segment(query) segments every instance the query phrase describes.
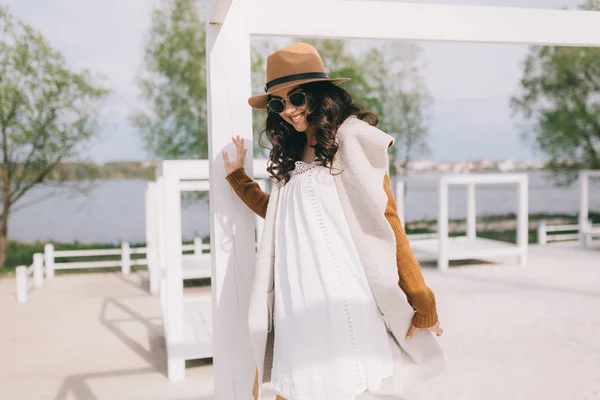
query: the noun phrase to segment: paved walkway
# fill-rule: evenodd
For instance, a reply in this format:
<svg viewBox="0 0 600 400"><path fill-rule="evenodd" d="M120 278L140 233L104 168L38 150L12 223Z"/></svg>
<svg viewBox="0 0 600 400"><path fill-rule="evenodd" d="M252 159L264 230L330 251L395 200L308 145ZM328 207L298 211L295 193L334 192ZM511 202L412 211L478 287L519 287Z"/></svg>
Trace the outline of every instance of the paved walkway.
<svg viewBox="0 0 600 400"><path fill-rule="evenodd" d="M453 267L444 275L431 268L423 266L427 282L436 294L444 335L439 339L446 352L448 367L444 375L408 391L402 400L577 400L600 399L600 250L588 250L554 244L545 248L530 246L530 262L526 268L506 264L473 265ZM166 377L165 353L158 298L148 296L146 274L136 273L126 277L115 273L58 276L32 292L26 304L16 304L14 279L0 279L0 398L24 400L50 399L61 400L203 400L212 398L212 366L201 362L188 365L186 381L171 384Z"/></svg>

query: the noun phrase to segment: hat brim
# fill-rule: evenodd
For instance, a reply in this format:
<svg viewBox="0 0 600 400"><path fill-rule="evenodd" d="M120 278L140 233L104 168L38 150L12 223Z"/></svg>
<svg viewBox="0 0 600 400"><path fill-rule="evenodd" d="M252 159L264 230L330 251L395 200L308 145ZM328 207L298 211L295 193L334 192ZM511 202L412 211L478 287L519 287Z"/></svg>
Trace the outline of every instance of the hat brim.
<svg viewBox="0 0 600 400"><path fill-rule="evenodd" d="M259 95L252 96L248 99L248 103L252 108L259 109L267 109L267 104L269 96L273 93L280 90L285 88L292 87L312 82L322 81L323 82L328 81L333 83L337 85L352 79L348 78L336 78L334 79L316 78L309 79L299 80L279 85L274 86L267 92L263 94Z"/></svg>

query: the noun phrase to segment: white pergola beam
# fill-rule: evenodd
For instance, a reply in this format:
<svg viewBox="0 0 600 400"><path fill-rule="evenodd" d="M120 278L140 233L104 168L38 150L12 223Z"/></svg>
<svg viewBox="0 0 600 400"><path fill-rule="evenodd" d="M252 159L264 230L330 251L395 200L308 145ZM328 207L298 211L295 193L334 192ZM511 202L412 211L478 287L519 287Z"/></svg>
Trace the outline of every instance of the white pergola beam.
<svg viewBox="0 0 600 400"><path fill-rule="evenodd" d="M244 0L223 1L221 6L228 5L225 17L220 21L217 9L215 21L220 23L210 23L207 28L208 111L210 176L210 189L209 193L211 238L211 281L213 314L214 397L218 399L246 399L250 397L255 370L247 320L255 257L254 222L253 214L234 193L226 180L221 152L226 148L232 161L236 158L236 152L230 137L240 135L252 149L252 113L246 99L251 95L250 60L250 38L247 28L247 15ZM246 172L253 177L253 163L252 150L246 154Z"/></svg>
<svg viewBox="0 0 600 400"><path fill-rule="evenodd" d="M369 1L324 1L312 6L308 3L298 8L283 0L249 0L248 17L250 34L261 35L367 39L392 39L523 44L534 45L600 46L600 13L588 11L473 6ZM331 23L333 17L337 23Z"/></svg>
<svg viewBox="0 0 600 400"><path fill-rule="evenodd" d="M208 24L212 24L221 25L224 21L231 6L233 0L213 0L209 5L207 12L207 19Z"/></svg>

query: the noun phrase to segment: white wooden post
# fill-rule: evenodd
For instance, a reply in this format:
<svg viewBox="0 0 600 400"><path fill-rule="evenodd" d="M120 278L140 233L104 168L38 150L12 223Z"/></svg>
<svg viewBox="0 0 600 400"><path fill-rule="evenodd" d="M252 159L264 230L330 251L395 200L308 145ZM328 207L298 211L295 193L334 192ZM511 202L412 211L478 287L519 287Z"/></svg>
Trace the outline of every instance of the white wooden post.
<svg viewBox="0 0 600 400"><path fill-rule="evenodd" d="M538 244L541 246L545 246L547 243L547 239L546 224L544 220L540 220L538 224L538 230L537 234L538 240Z"/></svg>
<svg viewBox="0 0 600 400"><path fill-rule="evenodd" d="M521 266L527 265L527 256L529 237L529 230L528 221L529 217L528 212L528 177L524 173L518 184L518 196L519 200L518 211L517 244L520 249L519 262Z"/></svg>
<svg viewBox="0 0 600 400"><path fill-rule="evenodd" d="M34 285L38 288L42 286L43 282L43 254L39 253L35 253L33 256L33 263L34 273L33 271L34 279Z"/></svg>
<svg viewBox="0 0 600 400"><path fill-rule="evenodd" d="M158 236L157 227L158 212L157 207L157 182L149 182L146 187L146 193L145 202L146 208L145 212L146 232L146 253L149 281L149 285L151 294L158 294L160 273L158 266L157 254L158 252L157 234Z"/></svg>
<svg viewBox="0 0 600 400"><path fill-rule="evenodd" d="M405 229L405 199L404 195L405 189L405 184L403 180L401 180L396 174L395 179L395 196L397 209L397 213L401 223L402 228Z"/></svg>
<svg viewBox="0 0 600 400"><path fill-rule="evenodd" d="M165 253L166 291L165 295L166 299L165 312L168 316L166 330L167 342L172 343L182 342L183 338L183 296L182 257L181 207L181 194L179 186L180 181L175 164L165 161L162 166L163 186L162 194L163 200L165 239ZM172 381L182 380L185 376L185 360L179 359L175 360L171 359L168 362L168 378Z"/></svg>
<svg viewBox="0 0 600 400"><path fill-rule="evenodd" d="M16 266L16 291L17 299L18 303L25 303L27 300L27 266Z"/></svg>
<svg viewBox="0 0 600 400"><path fill-rule="evenodd" d="M53 244L46 244L44 247L44 259L46 278L49 279L53 279L54 277L54 248Z"/></svg>
<svg viewBox="0 0 600 400"><path fill-rule="evenodd" d="M584 240L584 246L587 247L591 246L592 244L593 239L592 235L588 234L586 234ZM593 227L592 220L590 219L587 220L586 231L591 232Z"/></svg>
<svg viewBox="0 0 600 400"><path fill-rule="evenodd" d="M157 243L156 247L157 257L157 277L159 284L159 292L163 294L163 287L166 292L166 284L165 280L166 276L166 225L165 218L164 195L164 181L162 163L157 168L157 228ZM161 300L166 301L162 296ZM168 317L165 312L165 317Z"/></svg>
<svg viewBox="0 0 600 400"><path fill-rule="evenodd" d="M124 241L123 243L122 241L121 252L121 269L123 274L126 275L130 274L131 268L130 251L130 247L128 242Z"/></svg>
<svg viewBox="0 0 600 400"><path fill-rule="evenodd" d="M475 183L468 183L468 193L467 216L467 235L468 239L472 240L476 240L476 202Z"/></svg>
<svg viewBox="0 0 600 400"><path fill-rule="evenodd" d="M252 144L252 113L246 99L251 95L250 62L250 41L247 28L248 18L244 0L215 0L207 31L208 100L210 178L211 188L210 192L211 256L213 323L214 398L238 400L249 398L248 388L252 388L255 366L249 335L247 319L255 256L255 230L253 212L233 194L226 180L221 153L226 149L231 159L235 159L235 148L230 140L232 136L239 135L248 143ZM253 159L251 150L247 155L245 167L249 175L253 177Z"/></svg>
<svg viewBox="0 0 600 400"><path fill-rule="evenodd" d="M202 239L197 237L195 237L194 240L194 255L201 255L202 253Z"/></svg>
<svg viewBox="0 0 600 400"><path fill-rule="evenodd" d="M580 194L579 226L580 244L585 247L587 243L586 238L587 225L589 210L589 176L588 171L583 170L579 172Z"/></svg>
<svg viewBox="0 0 600 400"><path fill-rule="evenodd" d="M448 239L448 217L449 219L448 210L448 183L443 176L440 180L438 189L439 199L438 229L439 239L439 249L437 266L440 271L446 271L449 267L449 263L447 251Z"/></svg>

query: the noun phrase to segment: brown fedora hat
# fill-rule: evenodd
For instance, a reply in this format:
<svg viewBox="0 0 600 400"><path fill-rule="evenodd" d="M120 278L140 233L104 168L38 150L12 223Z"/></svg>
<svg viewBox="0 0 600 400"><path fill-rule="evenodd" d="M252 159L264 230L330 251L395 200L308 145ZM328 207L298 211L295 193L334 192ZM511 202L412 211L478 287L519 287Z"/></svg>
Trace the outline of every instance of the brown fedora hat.
<svg viewBox="0 0 600 400"><path fill-rule="evenodd" d="M266 70L266 78L265 93L251 97L247 100L250 106L257 109L266 109L269 95L281 89L289 87L316 81L329 81L335 84L339 84L351 80L348 78L342 78L330 79L327 74L321 57L314 47L305 43L295 43L277 50L269 55L267 59Z"/></svg>

